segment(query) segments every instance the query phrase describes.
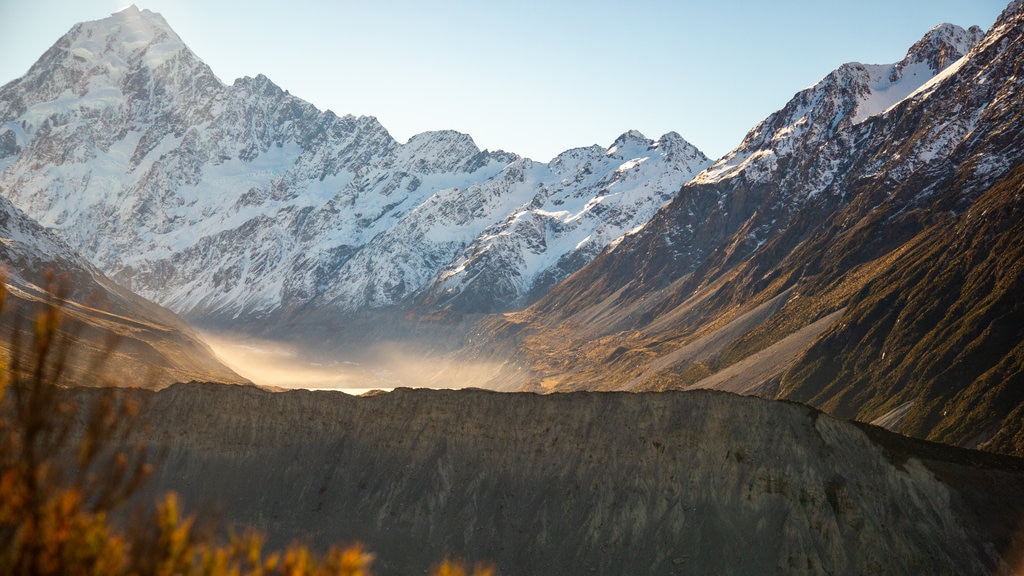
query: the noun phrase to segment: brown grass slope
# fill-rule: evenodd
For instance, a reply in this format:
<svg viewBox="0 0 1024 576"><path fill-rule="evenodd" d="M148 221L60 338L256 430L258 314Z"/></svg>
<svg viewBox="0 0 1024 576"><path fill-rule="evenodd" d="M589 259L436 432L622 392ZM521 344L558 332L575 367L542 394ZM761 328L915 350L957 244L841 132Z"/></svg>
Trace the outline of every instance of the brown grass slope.
<svg viewBox="0 0 1024 576"><path fill-rule="evenodd" d="M1024 455L1024 445L1018 444L1024 424L1019 416L1024 405L1024 170L1024 164L994 186L965 213L947 219L923 231L905 245L852 300L839 326L817 341L783 379L780 395L814 404L840 416L871 420L905 402L915 402L897 430L945 442Z"/></svg>

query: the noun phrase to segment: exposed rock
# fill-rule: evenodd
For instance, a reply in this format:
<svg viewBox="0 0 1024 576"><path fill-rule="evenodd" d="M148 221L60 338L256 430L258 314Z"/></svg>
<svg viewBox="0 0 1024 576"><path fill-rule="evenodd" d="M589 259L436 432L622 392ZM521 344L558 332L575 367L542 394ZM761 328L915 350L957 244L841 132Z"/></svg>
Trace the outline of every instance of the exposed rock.
<svg viewBox="0 0 1024 576"><path fill-rule="evenodd" d="M113 279L203 325L260 326L263 333L285 329L301 334L311 326L330 322L333 333L369 310L381 310L378 323L404 316L382 310L392 307L487 312L521 304L586 263L617 238L647 221L688 180L711 162L674 132L654 141L631 131L608 149L596 146L568 151L549 164L536 163L506 152L479 150L470 136L449 130L417 134L404 144L396 141L374 117L335 116L293 96L262 75L224 85L156 13L130 8L103 19L76 25L22 77L0 88L0 192L44 225L53 228Z"/></svg>
<svg viewBox="0 0 1024 576"><path fill-rule="evenodd" d="M836 420L808 407L716 392L528 394L458 391L401 390L362 398L329 392L295 391L275 394L248 387L178 385L153 395L146 413L154 427L148 438L168 454L151 490L177 489L192 508L219 511L227 521L265 529L277 545L302 537L319 545L360 540L378 555L378 574L411 574L448 555L495 562L501 574L744 574L757 573L904 574L1009 574L1018 565L1024 514L1024 461L911 440L878 429Z"/></svg>

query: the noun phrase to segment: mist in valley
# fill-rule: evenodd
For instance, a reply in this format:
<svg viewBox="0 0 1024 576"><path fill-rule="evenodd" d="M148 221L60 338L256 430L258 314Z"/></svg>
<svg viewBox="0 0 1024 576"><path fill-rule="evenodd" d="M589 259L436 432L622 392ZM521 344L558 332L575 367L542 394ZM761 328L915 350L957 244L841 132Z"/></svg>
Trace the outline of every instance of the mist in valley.
<svg viewBox="0 0 1024 576"><path fill-rule="evenodd" d="M332 390L358 395L375 390L388 391L402 387L412 388L457 389L471 387L484 387L498 366L483 364L472 364L410 351L396 343L382 343L360 354L329 353L311 349L295 343L226 332L202 332L201 336L223 363L243 377L262 387L283 390L293 389Z"/></svg>

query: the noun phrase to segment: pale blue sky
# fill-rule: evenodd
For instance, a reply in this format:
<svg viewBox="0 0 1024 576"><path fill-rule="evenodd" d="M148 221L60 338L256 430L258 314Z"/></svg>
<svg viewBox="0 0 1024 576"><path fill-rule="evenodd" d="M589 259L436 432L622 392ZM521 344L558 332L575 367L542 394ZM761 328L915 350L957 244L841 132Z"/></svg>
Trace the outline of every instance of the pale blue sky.
<svg viewBox="0 0 1024 576"><path fill-rule="evenodd" d="M1002 0L871 0L845 1L796 0L636 1L340 0L329 2L306 0L136 0L137 7L158 12L225 83L262 73L295 95L339 114L374 115L401 142L424 130L453 129L471 134L481 148L503 149L543 161L568 148L593 144L608 145L622 132L636 128L652 138L674 130L715 159L737 145L752 126L843 62L888 63L898 61L912 44L939 22L989 27L1007 3ZM77 21L99 19L128 5L131 0L0 0L0 85L21 76L41 54Z"/></svg>

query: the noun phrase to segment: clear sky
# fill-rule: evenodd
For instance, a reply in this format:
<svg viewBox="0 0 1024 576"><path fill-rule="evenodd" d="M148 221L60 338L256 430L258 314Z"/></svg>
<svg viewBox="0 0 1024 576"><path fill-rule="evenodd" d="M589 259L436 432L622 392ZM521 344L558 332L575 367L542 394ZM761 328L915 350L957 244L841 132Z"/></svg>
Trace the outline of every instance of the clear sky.
<svg viewBox="0 0 1024 576"><path fill-rule="evenodd" d="M674 0L615 2L604 0L246 0L135 0L138 7L160 13L191 48L225 82L262 73L294 95L339 114L374 115L400 141L425 130L454 129L471 134L481 148L508 150L543 162L565 149L593 144L608 145L621 133L634 128L653 138L674 130L715 159L737 145L751 127L844 62L892 63L933 26L943 22L988 28L1008 2L1001 0ZM35 60L76 22L102 18L128 5L132 0L0 0L0 85L23 75Z"/></svg>

